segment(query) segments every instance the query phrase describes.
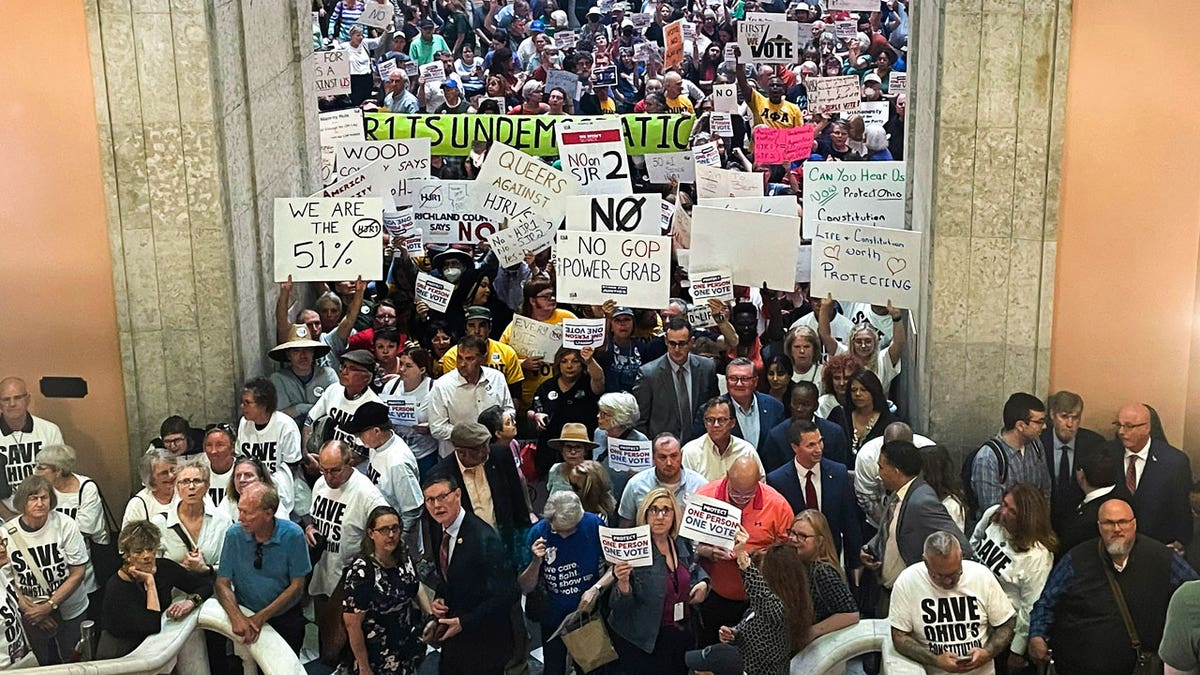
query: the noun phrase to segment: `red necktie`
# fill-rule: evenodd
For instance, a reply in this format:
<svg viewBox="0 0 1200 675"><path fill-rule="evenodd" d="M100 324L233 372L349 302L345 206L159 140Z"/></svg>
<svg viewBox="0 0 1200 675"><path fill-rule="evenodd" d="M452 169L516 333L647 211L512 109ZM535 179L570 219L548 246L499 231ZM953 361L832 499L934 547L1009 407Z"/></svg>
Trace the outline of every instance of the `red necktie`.
<svg viewBox="0 0 1200 675"><path fill-rule="evenodd" d="M1137 484L1136 475L1136 465L1138 457L1135 455L1130 455L1128 459L1128 465L1125 478L1127 489L1131 496L1135 493Z"/></svg>
<svg viewBox="0 0 1200 675"><path fill-rule="evenodd" d="M449 563L450 545L450 536L448 532L444 532L439 552L439 559L443 575L447 572Z"/></svg>
<svg viewBox="0 0 1200 675"><path fill-rule="evenodd" d="M819 509L817 495L813 479L813 475L814 471L810 469L807 474L805 489L805 496L806 508L815 510Z"/></svg>

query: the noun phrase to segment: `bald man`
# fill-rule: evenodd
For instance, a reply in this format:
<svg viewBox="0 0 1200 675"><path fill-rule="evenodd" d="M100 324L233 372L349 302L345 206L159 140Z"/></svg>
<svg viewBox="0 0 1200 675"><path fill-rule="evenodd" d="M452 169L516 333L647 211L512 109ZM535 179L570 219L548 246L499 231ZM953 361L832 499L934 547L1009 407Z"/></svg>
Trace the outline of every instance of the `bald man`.
<svg viewBox="0 0 1200 675"><path fill-rule="evenodd" d="M15 517L11 497L13 488L32 473L36 465L35 456L43 446L65 444L60 428L54 423L29 413L30 395L25 382L18 377L7 377L0 381L0 454L4 463L3 477L0 481L0 514L6 519Z"/></svg>
<svg viewBox="0 0 1200 675"><path fill-rule="evenodd" d="M1065 675L1126 675L1134 670L1135 654L1121 614L1116 607L1107 574L1112 574L1128 608L1141 643L1152 649L1161 641L1168 604L1173 593L1183 582L1198 578L1194 570L1169 548L1139 532L1140 523L1130 505L1121 499L1109 499L1098 510L1099 539L1092 539L1079 544L1066 553L1052 571L1030 615L1028 654L1034 661L1045 663L1053 656L1058 673Z"/></svg>
<svg viewBox="0 0 1200 675"><path fill-rule="evenodd" d="M793 518L793 512L786 499L774 489L762 482L763 476L757 457L743 456L734 461L728 469L725 477L711 482L698 489L697 494L731 504L741 510L741 524L749 534L746 550L751 551L767 548L774 543L784 541ZM733 626L737 624L747 606L746 594L733 552L729 549L701 543L696 546L696 553L703 567L710 575L710 591L700 610L704 626L699 644L714 644L718 638L717 631L720 626Z"/></svg>
<svg viewBox="0 0 1200 675"><path fill-rule="evenodd" d="M1113 496L1128 501L1137 515L1140 532L1181 552L1192 537L1192 521L1188 498L1192 475L1189 460L1186 455L1163 440L1151 438L1151 418L1149 409L1142 403L1128 403L1120 408L1117 415L1117 437L1113 444L1114 456L1120 457L1119 471Z"/></svg>
<svg viewBox="0 0 1200 675"><path fill-rule="evenodd" d="M902 422L896 421L885 427L884 434L863 444L857 454L854 464L854 485L857 501L871 527L877 529L884 515L884 504L887 494L879 474L879 454L884 443L896 440L902 440L912 443L918 448L935 445L934 441L926 437L914 433L910 426Z"/></svg>

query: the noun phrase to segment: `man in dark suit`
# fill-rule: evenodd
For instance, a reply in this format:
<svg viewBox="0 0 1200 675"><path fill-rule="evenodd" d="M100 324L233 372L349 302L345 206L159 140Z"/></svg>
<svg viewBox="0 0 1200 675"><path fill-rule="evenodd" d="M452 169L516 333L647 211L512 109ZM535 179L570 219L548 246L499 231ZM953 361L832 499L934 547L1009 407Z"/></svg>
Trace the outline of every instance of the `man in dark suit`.
<svg viewBox="0 0 1200 675"><path fill-rule="evenodd" d="M850 460L849 444L844 431L840 425L815 415L818 408L819 391L814 383L806 381L791 384L789 399L790 418L781 421L769 430L758 448L759 454L768 473L791 461L792 453L788 436L791 421L799 420L813 423L820 432L824 447L823 457L848 467Z"/></svg>
<svg viewBox="0 0 1200 675"><path fill-rule="evenodd" d="M435 590L432 612L446 632L442 640L439 673L446 674L502 673L513 652L513 633L511 629L511 609L520 597L515 576L497 532L462 505L463 492L453 477L435 474L425 481L423 492L427 513L439 527L434 544L425 549L437 573L433 578Z"/></svg>
<svg viewBox="0 0 1200 675"><path fill-rule="evenodd" d="M1076 460L1076 481L1082 495L1080 503L1054 527L1060 544L1055 554L1056 560L1080 543L1099 537L1098 514L1100 506L1112 496L1118 476L1117 458L1102 447L1096 447L1089 450L1080 450Z"/></svg>
<svg viewBox="0 0 1200 675"><path fill-rule="evenodd" d="M932 488L919 477L922 466L921 453L912 442L896 440L884 444L880 452L879 467L880 479L890 494L885 504L883 521L877 534L861 551L862 561L867 568L879 571L882 587L890 589L901 571L910 565L922 560L925 538L937 531L951 532L960 542L964 557L973 559L973 552L965 535L953 520Z"/></svg>
<svg viewBox="0 0 1200 675"><path fill-rule="evenodd" d="M795 513L808 509L816 509L826 516L836 550L840 555L844 553L846 570L860 568L859 549L862 539L860 523L861 519L847 469L844 465L823 457L823 439L817 427L809 421L790 422L789 440L795 461L787 462L767 475L767 483L783 495Z"/></svg>
<svg viewBox="0 0 1200 675"><path fill-rule="evenodd" d="M1182 553L1192 534L1192 520L1188 497L1191 481L1190 461L1186 455L1164 441L1150 438L1150 412L1144 404L1130 403L1119 409L1117 417L1117 441L1120 447L1113 446L1121 460L1120 470L1125 476L1117 479L1113 496L1126 500L1132 505L1138 521L1138 531L1169 546Z"/></svg>
<svg viewBox="0 0 1200 675"><path fill-rule="evenodd" d="M1051 395L1047 401L1049 424L1041 433L1041 441L1051 480L1051 519L1054 530L1059 533L1064 523L1073 517L1084 496L1075 477L1080 464L1081 453L1104 445L1104 439L1096 432L1080 427L1083 404L1082 397L1072 392L1064 390Z"/></svg>
<svg viewBox="0 0 1200 675"><path fill-rule="evenodd" d="M693 330L684 317L675 316L666 323L664 336L667 346L667 354L641 367L633 391L638 402L640 413L637 429L652 439L664 431L676 435L683 444L703 434L694 433L692 424L696 407L719 394L713 360L690 354L693 343Z"/></svg>
<svg viewBox="0 0 1200 675"><path fill-rule="evenodd" d="M762 445L773 428L785 419L783 404L770 395L757 392L758 379L753 362L745 357L737 357L730 362L726 368L726 380L728 393L720 396L721 400L732 401L734 424L732 434L745 440L761 452ZM693 420L693 434L697 437L705 433L702 410L697 410Z"/></svg>

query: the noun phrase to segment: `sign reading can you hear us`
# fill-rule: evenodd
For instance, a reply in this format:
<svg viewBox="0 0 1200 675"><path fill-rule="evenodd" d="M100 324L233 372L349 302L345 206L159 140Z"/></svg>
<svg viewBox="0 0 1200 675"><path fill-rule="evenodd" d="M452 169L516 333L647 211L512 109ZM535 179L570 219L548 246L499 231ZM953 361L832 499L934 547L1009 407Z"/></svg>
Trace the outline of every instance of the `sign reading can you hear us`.
<svg viewBox="0 0 1200 675"><path fill-rule="evenodd" d="M811 293L822 298L829 293L839 300L884 305L889 301L897 308L915 308L919 302L920 278L921 234L917 232L859 225L818 222L812 246Z"/></svg>
<svg viewBox="0 0 1200 675"><path fill-rule="evenodd" d="M382 258L382 200L378 198L353 199L297 198L277 198L274 203L274 261L275 281L284 281L291 274L293 281L326 281L352 279L360 276L368 280L378 275Z"/></svg>

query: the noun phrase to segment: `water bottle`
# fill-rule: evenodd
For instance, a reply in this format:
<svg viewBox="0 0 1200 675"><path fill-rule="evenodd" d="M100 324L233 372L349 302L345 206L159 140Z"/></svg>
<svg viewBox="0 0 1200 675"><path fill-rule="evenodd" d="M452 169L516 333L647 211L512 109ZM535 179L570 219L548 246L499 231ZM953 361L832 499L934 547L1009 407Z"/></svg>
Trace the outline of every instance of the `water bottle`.
<svg viewBox="0 0 1200 675"><path fill-rule="evenodd" d="M85 662L92 661L95 655L95 648L98 637L94 620L84 620L80 625L80 641L76 648L76 652L80 654L80 660Z"/></svg>

